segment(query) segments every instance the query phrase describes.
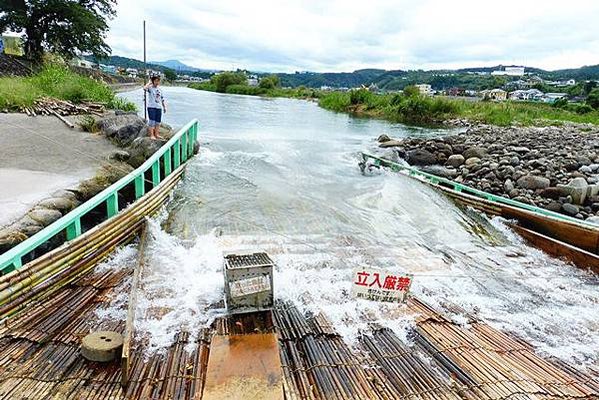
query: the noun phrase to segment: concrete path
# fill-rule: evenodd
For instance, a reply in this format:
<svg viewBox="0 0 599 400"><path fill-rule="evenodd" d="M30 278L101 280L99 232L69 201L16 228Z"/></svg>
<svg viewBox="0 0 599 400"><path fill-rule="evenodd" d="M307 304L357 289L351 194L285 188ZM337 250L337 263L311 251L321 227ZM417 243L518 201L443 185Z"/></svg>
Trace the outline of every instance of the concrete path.
<svg viewBox="0 0 599 400"><path fill-rule="evenodd" d="M68 187L82 180L93 176L96 170L117 147L102 136L80 131L78 128L71 129L55 117L29 117L23 114L0 114L0 226L8 224L25 213L31 207L54 191ZM76 122L78 117L68 117L72 122Z"/></svg>

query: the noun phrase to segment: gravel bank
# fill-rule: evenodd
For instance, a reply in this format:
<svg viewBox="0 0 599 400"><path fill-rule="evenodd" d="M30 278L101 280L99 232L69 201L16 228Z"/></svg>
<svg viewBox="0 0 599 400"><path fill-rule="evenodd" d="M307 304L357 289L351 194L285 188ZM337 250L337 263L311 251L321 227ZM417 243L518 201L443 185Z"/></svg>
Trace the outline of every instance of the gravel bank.
<svg viewBox="0 0 599 400"><path fill-rule="evenodd" d="M544 127L503 127L478 125L468 128L465 132L441 138L429 139L410 138L402 140L394 140L384 135L379 136L380 147L392 152L391 156L398 156L428 172L439 175L481 190L593 222L599 222L599 126L571 125Z"/></svg>

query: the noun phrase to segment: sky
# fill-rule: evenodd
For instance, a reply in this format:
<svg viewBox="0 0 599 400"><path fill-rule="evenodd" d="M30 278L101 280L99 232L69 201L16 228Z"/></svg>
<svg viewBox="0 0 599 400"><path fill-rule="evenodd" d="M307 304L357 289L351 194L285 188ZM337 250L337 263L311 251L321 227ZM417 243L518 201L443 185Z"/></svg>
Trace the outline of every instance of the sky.
<svg viewBox="0 0 599 400"><path fill-rule="evenodd" d="M230 70L239 68L257 71L282 72L307 71L329 72L351 71L364 68L403 69L433 69L504 65L523 65L551 70L599 64L599 0L493 0L278 0L159 0L119 0L116 18L111 21L107 40L114 54L143 60L142 20L147 22L147 59L152 61L177 60L198 68Z"/></svg>

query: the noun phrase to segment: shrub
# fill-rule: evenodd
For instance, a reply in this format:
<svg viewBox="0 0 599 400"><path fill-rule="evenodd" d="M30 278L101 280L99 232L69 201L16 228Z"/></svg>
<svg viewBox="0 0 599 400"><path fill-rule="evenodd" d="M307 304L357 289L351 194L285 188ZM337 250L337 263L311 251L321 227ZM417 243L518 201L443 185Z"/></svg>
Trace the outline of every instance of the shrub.
<svg viewBox="0 0 599 400"><path fill-rule="evenodd" d="M587 97L586 102L587 105L594 109L599 110L599 88L595 88L590 91L590 92Z"/></svg>
<svg viewBox="0 0 599 400"><path fill-rule="evenodd" d="M271 76L264 77L260 79L259 86L260 88L265 89L273 89L279 86L279 77L276 75L269 75Z"/></svg>
<svg viewBox="0 0 599 400"><path fill-rule="evenodd" d="M245 74L241 72L222 72L222 73L215 75L211 78L211 83L214 84L215 88L217 92L225 93L228 86L246 84L247 82L247 78Z"/></svg>
<svg viewBox="0 0 599 400"><path fill-rule="evenodd" d="M114 96L111 100L107 105L108 108L117 110L121 110L127 112L132 112L137 111L137 106L133 103L120 97Z"/></svg>
<svg viewBox="0 0 599 400"><path fill-rule="evenodd" d="M99 131L100 130L95 118L91 115L82 115L77 122L77 123L82 130L86 132L95 133Z"/></svg>
<svg viewBox="0 0 599 400"><path fill-rule="evenodd" d="M413 85L408 85L410 86L406 86L403 90L403 95L407 97L416 97L420 95L420 91L417 87Z"/></svg>
<svg viewBox="0 0 599 400"><path fill-rule="evenodd" d="M350 104L352 105L367 104L369 100L373 95L369 90L365 89L354 89L349 92Z"/></svg>

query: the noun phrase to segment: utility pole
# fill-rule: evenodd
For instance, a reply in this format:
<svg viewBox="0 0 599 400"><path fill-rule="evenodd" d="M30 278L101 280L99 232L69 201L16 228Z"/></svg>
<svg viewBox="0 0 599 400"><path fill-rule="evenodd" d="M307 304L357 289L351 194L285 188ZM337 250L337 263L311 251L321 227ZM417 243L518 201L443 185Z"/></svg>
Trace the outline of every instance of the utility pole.
<svg viewBox="0 0 599 400"><path fill-rule="evenodd" d="M148 78L146 59L146 22L144 19L143 24L143 51L144 73L144 77L146 78L144 81L144 85L146 84L149 77ZM147 93L145 89L144 90L144 118L147 122Z"/></svg>

